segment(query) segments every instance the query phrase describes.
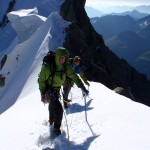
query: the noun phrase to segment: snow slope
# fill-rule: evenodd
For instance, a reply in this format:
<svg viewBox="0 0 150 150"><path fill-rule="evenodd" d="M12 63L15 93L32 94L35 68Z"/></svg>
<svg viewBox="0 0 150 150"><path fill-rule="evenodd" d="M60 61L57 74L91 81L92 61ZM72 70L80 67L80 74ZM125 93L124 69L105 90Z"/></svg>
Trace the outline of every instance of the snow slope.
<svg viewBox="0 0 150 150"><path fill-rule="evenodd" d="M56 48L62 46L64 40L65 34L64 30L69 24L69 23L62 19L58 13L56 12L51 13L48 17L44 23L44 19L43 22L40 27L36 29L32 28L34 30L27 30L26 31L24 27L19 29L23 29L24 31L17 30L22 24L20 20L22 19L22 15L17 15L17 11L16 13L13 12L9 14L9 19L10 17L12 21L16 21L16 17L19 21L18 22L13 24L15 29L20 32L18 33L20 37L24 38L29 37L28 39L21 43L15 46L13 50L9 55L8 53L8 59L3 68L2 69L1 74L3 74L6 78L6 85L0 89L0 113L4 112L6 110L12 105L13 105L20 94L20 93L25 85L26 82L28 82L33 79L36 82L39 71L41 67L42 61L43 56L50 50L54 51ZM30 73L35 70L39 70L36 73L36 78L33 78L32 75L30 77ZM35 24L40 22L36 19L36 18L32 20L31 24ZM25 18L24 21L29 23L30 19L31 21L30 16ZM37 15L32 15L32 17L37 17ZM24 13L23 17L24 19L25 15ZM33 20L37 22L33 23ZM20 14L21 11L18 12ZM27 34L28 32L28 36L26 36ZM28 15L28 13L25 14Z"/></svg>
<svg viewBox="0 0 150 150"><path fill-rule="evenodd" d="M126 98L115 93L99 83L90 82L90 96L86 98L87 104L87 123L85 117L85 109L84 100L82 97L81 90L74 86L70 95L73 101L67 111L65 110L69 132L69 144L68 141L68 134L65 117L63 117L62 126L62 134L51 143L51 132L53 128L48 126L48 104L44 105L40 100L40 95L39 91L35 88L36 90L30 94L27 94L24 98L20 99L17 103L4 113L0 116L0 134L1 132L0 140L0 144L1 150L45 150L67 150L69 145L69 150L82 150L80 149L88 150L86 149L93 150L97 149L106 150L150 150L150 145L149 141L150 137L150 119L149 117L150 113L150 109L146 106L132 101Z"/></svg>

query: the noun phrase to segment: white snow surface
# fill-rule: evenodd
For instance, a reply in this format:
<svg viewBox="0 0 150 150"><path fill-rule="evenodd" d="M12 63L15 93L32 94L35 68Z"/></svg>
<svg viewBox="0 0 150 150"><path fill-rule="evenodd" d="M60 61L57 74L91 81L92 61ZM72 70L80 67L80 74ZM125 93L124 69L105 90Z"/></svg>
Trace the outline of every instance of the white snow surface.
<svg viewBox="0 0 150 150"><path fill-rule="evenodd" d="M45 0L41 1L33 0L17 0L16 11L9 14L9 17L12 23L18 18L18 24L14 23L14 27L10 29L10 23L1 33L6 33L8 28L9 34L1 34L0 37L4 43L7 38L10 43L7 51L4 49L8 56L7 61L0 73L7 78L5 86L0 88L0 150L80 150L150 150L150 108L142 104L133 101L123 96L117 94L100 83L90 82L89 95L85 100L82 96L81 90L74 84L69 96L72 100L68 109L64 111L64 115L62 123L62 134L51 142L51 134L53 127L49 127L48 122L48 104L44 105L40 99L40 94L37 81L38 75L40 71L43 57L49 50L55 51L57 47L63 46L65 35L65 29L70 23L62 19L62 18L59 14L59 6L64 1L58 0ZM22 32L18 33L23 20L26 27L26 32ZM8 36L9 35L15 36L13 30L16 30L18 37L11 41ZM19 44L17 38L25 38ZM50 8L56 8L48 11L47 3ZM44 6L46 10L44 13ZM0 54L1 57L2 52Z"/></svg>
<svg viewBox="0 0 150 150"><path fill-rule="evenodd" d="M64 115L62 125L62 134L58 137L51 143L51 134L53 127L49 127L48 122L48 104L44 105L40 100L40 94L38 90L35 85L35 91L30 94L26 94L26 96L18 101L9 109L2 114L0 118L0 134L1 132L0 140L0 144L1 150L52 150L68 150L66 149L75 150L93 150L97 149L106 150L150 150L150 145L149 141L150 137L150 120L149 116L150 114L150 110L147 106L134 102L129 99L115 93L99 83L90 82L90 95L86 98L87 116L87 122L85 119L85 102L82 97L81 90L75 86L71 90L70 97L72 96L72 102L68 110L64 110L67 119L67 123ZM26 86L31 87L32 81ZM69 132L69 142L68 139L68 134ZM68 133L67 124L69 131Z"/></svg>

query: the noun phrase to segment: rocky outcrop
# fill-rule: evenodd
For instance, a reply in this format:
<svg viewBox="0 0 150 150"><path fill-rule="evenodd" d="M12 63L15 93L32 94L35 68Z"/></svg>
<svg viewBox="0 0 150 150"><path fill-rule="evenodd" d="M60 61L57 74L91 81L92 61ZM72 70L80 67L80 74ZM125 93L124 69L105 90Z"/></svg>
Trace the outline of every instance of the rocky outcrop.
<svg viewBox="0 0 150 150"><path fill-rule="evenodd" d="M5 77L0 74L0 87L3 87L5 84Z"/></svg>
<svg viewBox="0 0 150 150"><path fill-rule="evenodd" d="M6 14L4 14L4 15L1 22L0 23L0 29L2 27L3 28L6 24L7 23L9 22L7 15L8 13L12 11L14 6L16 2L16 0L11 0L13 1L9 2L9 5L7 9Z"/></svg>
<svg viewBox="0 0 150 150"><path fill-rule="evenodd" d="M7 59L7 55L5 54L0 63L0 71L2 69Z"/></svg>
<svg viewBox="0 0 150 150"><path fill-rule="evenodd" d="M120 92L120 93L134 100L145 104L150 106L150 82L145 75L139 73L124 60L117 57L105 44L103 39L101 35L97 34L93 28L87 15L84 8L85 0L65 0L61 8L61 16L72 24L66 29L67 35L64 43L64 47L68 48L71 56L80 55L82 59L82 62L85 67L85 71L87 76L90 81L100 82L105 85L110 89L114 89L117 87L122 87L126 92Z"/></svg>

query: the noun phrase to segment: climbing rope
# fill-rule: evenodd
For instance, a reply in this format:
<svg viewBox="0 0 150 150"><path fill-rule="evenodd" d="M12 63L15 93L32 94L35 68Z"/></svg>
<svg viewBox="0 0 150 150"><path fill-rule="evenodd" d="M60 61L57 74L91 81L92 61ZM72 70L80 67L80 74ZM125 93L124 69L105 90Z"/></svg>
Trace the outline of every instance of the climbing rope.
<svg viewBox="0 0 150 150"><path fill-rule="evenodd" d="M70 150L70 141L69 130L68 123L65 110L63 103L63 98L61 102L63 108L63 112L65 119L67 129L68 141L68 150ZM63 97L63 92L61 87L61 92Z"/></svg>

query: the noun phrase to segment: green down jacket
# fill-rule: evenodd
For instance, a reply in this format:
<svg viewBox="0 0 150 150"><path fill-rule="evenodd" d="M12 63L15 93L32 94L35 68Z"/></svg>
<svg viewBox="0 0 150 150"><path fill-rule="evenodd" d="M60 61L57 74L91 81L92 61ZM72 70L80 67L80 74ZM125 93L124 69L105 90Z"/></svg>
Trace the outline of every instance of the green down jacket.
<svg viewBox="0 0 150 150"><path fill-rule="evenodd" d="M70 77L76 84L79 88L84 85L72 67L72 65L66 61L63 65L59 63L59 60L60 56L64 56L68 57L68 51L64 48L59 48L56 50L55 59L56 67L56 71L55 71L53 79L53 83L51 87L50 86L52 82L52 78L51 74L50 65L49 63L45 64L43 64L40 72L39 75L38 81L39 85L39 89L41 93L41 95L44 95L48 87L49 88L60 89L60 88L63 84L66 78L66 76Z"/></svg>

